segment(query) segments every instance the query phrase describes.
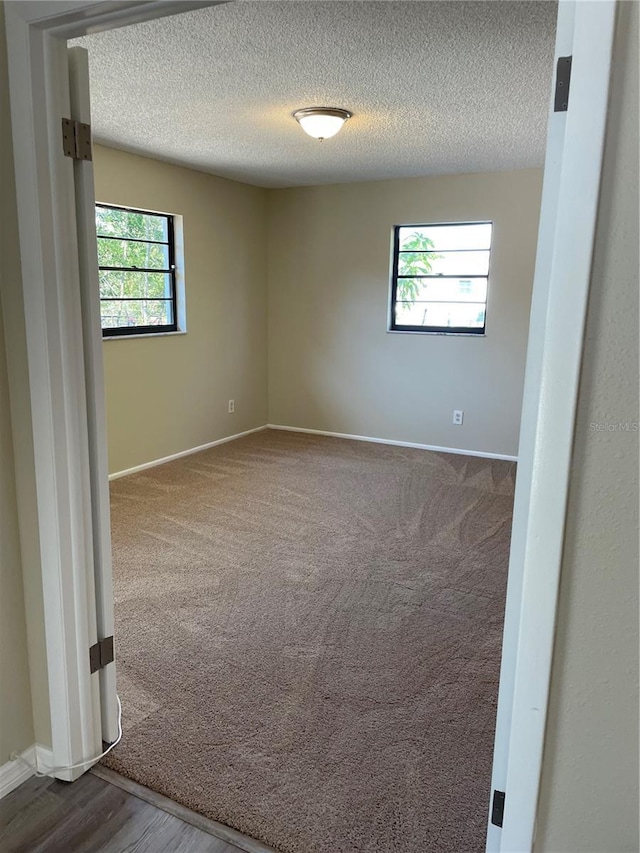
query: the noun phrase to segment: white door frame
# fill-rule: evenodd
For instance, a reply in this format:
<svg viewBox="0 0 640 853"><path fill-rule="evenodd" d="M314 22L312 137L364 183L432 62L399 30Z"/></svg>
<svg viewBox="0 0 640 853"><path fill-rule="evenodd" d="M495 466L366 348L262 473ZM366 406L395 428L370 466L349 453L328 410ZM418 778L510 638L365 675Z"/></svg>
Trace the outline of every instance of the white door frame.
<svg viewBox="0 0 640 853"><path fill-rule="evenodd" d="M94 755L100 730L96 678L88 675L88 646L95 638L96 618L92 600L94 535L91 514L91 465L87 435L85 367L81 319L77 307L79 280L72 165L59 155L61 108L68 96L60 50L68 38L214 4L187 0L76 0L6 0L5 9L22 275L6 303L5 324L23 332L22 348L28 364L31 417L29 423L14 423L14 431L28 430L33 439L33 454L16 466L21 517L36 512L41 562L54 765L65 765ZM544 738L575 413L605 131L616 1L561 0L561 18L573 24L571 100L560 131L556 121L548 134L559 143L561 180L553 187L546 169L528 351L496 741L493 786L507 791L503 829L488 832L488 850L516 852L532 850ZM13 357L8 364L12 403L21 397L24 366ZM21 481L35 470L36 507L28 505L34 484ZM34 536L23 523L21 537ZM11 404L13 416L25 407Z"/></svg>
<svg viewBox="0 0 640 853"><path fill-rule="evenodd" d="M74 159L75 213L78 235L78 258L82 333L84 353L89 475L91 507L94 578L95 625L98 641L114 635L114 601L112 577L110 510L103 356L100 311L100 298L95 221L95 196L92 161ZM88 52L79 46L68 49L64 43L62 49L67 51L70 104L69 117L84 124L91 124ZM111 744L119 738L119 719L115 661L98 669L101 739Z"/></svg>
<svg viewBox="0 0 640 853"><path fill-rule="evenodd" d="M533 845L545 733L576 408L605 135L616 6L612 3L579 0L576 4L560 2L554 64L560 57L572 55L570 110L554 113L552 93L526 367L507 595L491 791L506 792L503 831L488 823L487 851L529 851Z"/></svg>

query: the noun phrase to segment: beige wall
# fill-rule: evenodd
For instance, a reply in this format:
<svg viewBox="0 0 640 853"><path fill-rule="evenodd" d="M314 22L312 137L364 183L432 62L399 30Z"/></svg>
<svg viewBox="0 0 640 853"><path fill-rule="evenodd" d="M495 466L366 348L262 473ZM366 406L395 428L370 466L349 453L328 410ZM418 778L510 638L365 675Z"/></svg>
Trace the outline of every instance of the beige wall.
<svg viewBox="0 0 640 853"><path fill-rule="evenodd" d="M9 759L9 755L15 750L21 750L31 745L34 741L27 647L25 612L18 531L11 428L2 319L0 310L0 766Z"/></svg>
<svg viewBox="0 0 640 853"><path fill-rule="evenodd" d="M269 423L512 455L516 455L542 175L540 170L518 171L337 185L271 191L269 200ZM486 338L387 333L391 234L395 224L494 220ZM464 426L455 427L451 424L453 409L465 410Z"/></svg>
<svg viewBox="0 0 640 853"><path fill-rule="evenodd" d="M638 44L638 3L620 3L612 95L581 383L550 701L536 848L539 852L578 851L582 853L614 853L638 851L638 757L638 432L592 431L591 424L639 421L638 332L639 255Z"/></svg>
<svg viewBox="0 0 640 853"><path fill-rule="evenodd" d="M34 740L25 614L14 468L14 458L2 310L0 305L0 766L8 760L11 752L29 747ZM0 219L3 225L0 231L0 292L4 298L10 279L19 274L15 244L17 233L15 217L15 194L13 184L13 162L10 135L3 8L0 4L0 182L2 189L0 196Z"/></svg>
<svg viewBox="0 0 640 853"><path fill-rule="evenodd" d="M94 163L97 201L179 214L183 217L187 324L187 335L106 340L103 347L104 352L110 472L119 471L267 423L266 276L266 191L190 170L96 145ZM228 415L228 399L235 399L235 414Z"/></svg>

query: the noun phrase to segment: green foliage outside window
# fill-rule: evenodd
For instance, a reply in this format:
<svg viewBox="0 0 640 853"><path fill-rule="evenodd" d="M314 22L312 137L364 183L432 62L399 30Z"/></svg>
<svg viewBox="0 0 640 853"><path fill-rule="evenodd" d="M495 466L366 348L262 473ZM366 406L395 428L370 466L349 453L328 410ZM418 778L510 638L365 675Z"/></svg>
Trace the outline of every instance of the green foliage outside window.
<svg viewBox="0 0 640 853"><path fill-rule="evenodd" d="M428 275L432 273L432 267L431 262L443 257L433 252L434 242L429 238L419 232L415 232L402 240L401 253L399 259L399 265L398 274L404 276L415 276ZM420 284L420 279L412 278L399 278L397 284L397 300L402 303L402 308L406 310L418 299Z"/></svg>
<svg viewBox="0 0 640 853"><path fill-rule="evenodd" d="M102 206L96 206L96 221L102 325L103 329L140 327L167 326L173 324L173 278L171 270L170 251L169 217Z"/></svg>

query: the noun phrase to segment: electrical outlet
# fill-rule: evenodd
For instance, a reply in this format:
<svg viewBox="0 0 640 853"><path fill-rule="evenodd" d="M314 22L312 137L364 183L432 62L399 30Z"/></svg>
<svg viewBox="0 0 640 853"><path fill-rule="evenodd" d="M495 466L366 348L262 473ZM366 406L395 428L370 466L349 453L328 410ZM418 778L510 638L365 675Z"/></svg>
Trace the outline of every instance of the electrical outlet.
<svg viewBox="0 0 640 853"><path fill-rule="evenodd" d="M452 421L454 425L463 425L463 420L464 414L463 410L454 410L453 413L453 421Z"/></svg>
<svg viewBox="0 0 640 853"><path fill-rule="evenodd" d="M235 401L233 400L229 400L228 403L228 413L231 414L235 412Z"/></svg>

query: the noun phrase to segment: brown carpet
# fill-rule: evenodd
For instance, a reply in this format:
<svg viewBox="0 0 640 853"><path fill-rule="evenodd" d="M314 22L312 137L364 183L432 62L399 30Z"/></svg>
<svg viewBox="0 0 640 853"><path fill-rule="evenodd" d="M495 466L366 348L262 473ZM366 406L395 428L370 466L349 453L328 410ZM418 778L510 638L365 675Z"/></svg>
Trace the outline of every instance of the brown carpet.
<svg viewBox="0 0 640 853"><path fill-rule="evenodd" d="M119 681L125 737L105 762L113 769L187 806L287 853L418 853L484 851L515 468L511 463L269 430L111 483Z"/></svg>

